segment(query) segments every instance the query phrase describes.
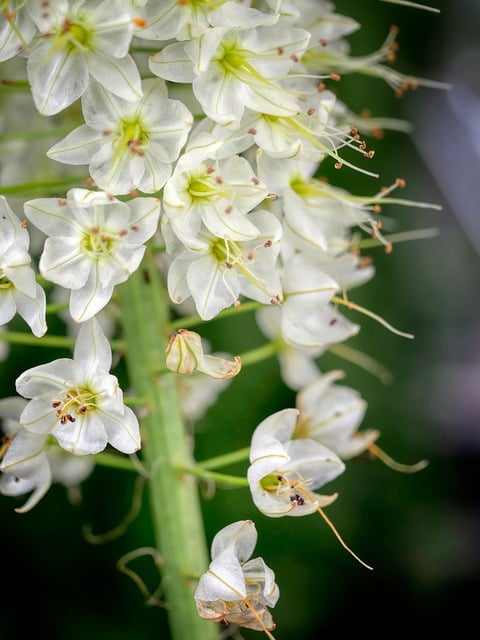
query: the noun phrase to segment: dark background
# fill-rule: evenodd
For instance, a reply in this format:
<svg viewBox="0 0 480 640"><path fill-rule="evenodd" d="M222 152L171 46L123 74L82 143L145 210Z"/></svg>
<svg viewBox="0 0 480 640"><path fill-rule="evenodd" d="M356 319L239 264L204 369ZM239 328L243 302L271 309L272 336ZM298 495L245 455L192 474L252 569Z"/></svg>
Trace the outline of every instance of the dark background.
<svg viewBox="0 0 480 640"><path fill-rule="evenodd" d="M382 638L393 631L410 635L424 629L458 632L476 623L476 612L469 603L478 591L480 570L478 480L477 468L480 444L480 272L479 161L480 86L478 80L480 5L474 0L434 2L443 11L440 15L369 0L336 2L337 11L357 18L365 26L349 38L355 55L367 54L381 44L391 23L400 26L397 70L453 84L450 91L422 88L399 100L381 80L346 76L335 90L355 109L370 108L375 115L407 118L415 126L411 136L392 132L372 143L377 153L371 164L386 185L399 176L408 182L401 196L443 205L442 212L391 206L387 214L401 230L438 227L438 237L397 244L389 257L379 249L372 251L378 271L374 280L352 293L350 297L416 337L412 341L396 336L366 317L349 316L362 324L361 332L350 344L377 359L395 375L394 383L388 387L366 372L329 354L319 361L321 369L344 368L346 385L358 389L369 404L363 427L381 430L379 445L399 461L411 463L427 457L431 464L419 474L405 475L364 459L352 460L334 487L341 497L326 511L346 541L375 570L367 571L345 552L320 517L269 519L255 509L246 490L220 490L203 501L208 540L226 523L252 517L260 534L256 551L275 572L281 595L274 613L277 640L306 639L342 631ZM85 526L100 534L117 526L129 511L135 490L134 479L126 473L98 468L83 486L83 501L73 506L62 487L55 485L33 511L24 515L14 513L14 499L0 498L3 589L0 610L2 637L19 637L30 628L54 640L148 639L169 636L163 608L146 606L139 588L115 566L122 554L153 544L146 503L122 536L103 544L93 544L84 539ZM197 452L199 460L248 445L252 430L266 415L294 404L295 394L281 385L275 358L245 369L198 425ZM230 321L212 323L208 331L215 349L239 353L263 343L252 319L243 316ZM12 347L12 358L1 366L4 395L11 393L13 379L33 362L25 349ZM346 189L370 194L378 189L374 182L349 173ZM135 566L153 591L159 576L146 557ZM34 350L35 363L52 359L51 351ZM246 463L227 470L244 475ZM257 632L241 631L244 638L259 637Z"/></svg>

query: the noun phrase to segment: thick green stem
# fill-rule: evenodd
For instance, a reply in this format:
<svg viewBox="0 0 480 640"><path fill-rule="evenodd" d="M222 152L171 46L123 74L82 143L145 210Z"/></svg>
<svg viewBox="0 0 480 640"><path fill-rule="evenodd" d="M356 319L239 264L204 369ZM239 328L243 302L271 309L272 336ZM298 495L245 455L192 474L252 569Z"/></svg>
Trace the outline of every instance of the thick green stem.
<svg viewBox="0 0 480 640"><path fill-rule="evenodd" d="M164 561L163 580L172 640L211 640L216 637L216 625L199 617L193 597L196 581L208 566L208 553L196 479L192 475L177 471L194 465L190 444L181 414L177 388L177 376L173 373L158 375L158 371L164 368L164 355L167 339L168 305L164 287L151 257L146 254L143 268L134 273L125 284L118 287L125 341L125 354L129 375L135 394L149 399L142 419L142 460L150 474L148 483L151 512L156 543Z"/></svg>

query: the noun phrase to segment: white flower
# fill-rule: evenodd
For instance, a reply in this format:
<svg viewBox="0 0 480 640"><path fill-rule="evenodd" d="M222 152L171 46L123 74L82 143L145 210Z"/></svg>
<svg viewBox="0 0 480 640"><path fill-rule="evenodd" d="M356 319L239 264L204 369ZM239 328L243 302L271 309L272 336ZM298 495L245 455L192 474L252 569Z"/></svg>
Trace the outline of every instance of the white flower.
<svg viewBox="0 0 480 640"><path fill-rule="evenodd" d="M186 140L193 121L191 113L180 101L169 99L164 81L148 79L143 83L144 93L142 100L129 101L114 95L97 82L92 81L82 97L82 108L86 124L74 130L48 150L47 154L50 158L64 163L77 165L88 164L91 176L98 187L113 194L127 194L137 189L146 193L153 193L161 189L171 172L171 168Z"/></svg>
<svg viewBox="0 0 480 640"><path fill-rule="evenodd" d="M128 53L134 29L130 8L121 0L105 0L98 2L94 0L58 0L46 3L41 0L30 0L28 10L39 32L30 47L27 65L27 72L36 108L44 115L53 115L67 107L82 95L88 86L90 75L111 92L127 100L138 100L141 96L141 85L140 74L133 59Z"/></svg>
<svg viewBox="0 0 480 640"><path fill-rule="evenodd" d="M258 509L268 517L299 516L311 514L330 504L336 499L337 495L320 495L313 491L340 475L345 470L345 465L337 455L326 447L311 439L292 439L299 413L297 409L287 409L277 412L268 417L257 426L252 437L250 453L250 465L247 475L253 500Z"/></svg>
<svg viewBox="0 0 480 640"><path fill-rule="evenodd" d="M336 453L344 460L358 455L369 448L372 443L380 436L379 431L371 429L359 433L357 430L364 417L367 405L358 392L347 386L332 384L344 376L343 372L335 370L321 376L297 394L296 406L300 413L294 432L294 438L308 438L321 443Z"/></svg>
<svg viewBox="0 0 480 640"><path fill-rule="evenodd" d="M36 282L35 272L30 265L29 245L30 241L28 232L14 213L4 197L0 195L0 325L4 325L10 321L17 312L31 328L33 334L37 337L43 336L47 330L45 317L46 309L46 300L44 291Z"/></svg>
<svg viewBox="0 0 480 640"><path fill-rule="evenodd" d="M257 531L251 519L232 523L218 532L212 541L211 550L212 559L208 569L201 577L194 595L199 615L204 618L217 622L230 623L252 629L264 631L268 637L273 638L269 632L275 628L269 609L277 603L279 596L279 591L273 571L266 565L262 558L250 559L257 541Z"/></svg>
<svg viewBox="0 0 480 640"><path fill-rule="evenodd" d="M140 437L138 420L132 410L123 404L123 394L114 375L109 373L112 357L109 343L96 319L92 318L81 326L75 345L73 359L61 358L50 363L34 367L22 373L16 381L17 392L24 397L31 399L20 416L20 423L28 431L39 435L52 434L63 449L79 455L92 454L103 451L108 444L125 453L132 453L140 449Z"/></svg>
<svg viewBox="0 0 480 640"><path fill-rule="evenodd" d="M42 198L25 202L25 214L47 236L39 264L40 273L47 279L70 290L70 314L75 321L82 322L92 317L106 305L111 298L115 285L125 281L138 267L145 251L144 243L156 233L160 212L160 201L155 198L136 198L127 203L122 202L103 192L95 192L82 189L71 189L67 194L66 199Z"/></svg>
<svg viewBox="0 0 480 640"><path fill-rule="evenodd" d="M213 162L207 160L211 145L205 144L205 151L201 153L198 140L196 146L185 153L179 160L173 174L165 185L163 202L165 215L171 222L173 230L186 247L195 249L198 242L197 238L202 224L214 235L220 238L243 241L257 238L259 231L246 214L263 201L268 195L268 189L256 178L248 161L237 155L232 155L227 159ZM200 141L205 142L203 135Z"/></svg>
<svg viewBox="0 0 480 640"><path fill-rule="evenodd" d="M331 303L332 298L340 289L340 285L316 264L314 260L305 254L298 253L290 260L284 269L282 280L284 301L281 305L282 316L281 321L281 334L284 341L293 346L304 348L319 347L343 341L355 334L359 331L359 326L354 324L335 310Z"/></svg>
<svg viewBox="0 0 480 640"><path fill-rule="evenodd" d="M169 44L160 52L150 58L150 68L153 73L168 80L179 82L191 82L194 94L207 116L222 124L238 123L246 108L274 115L291 115L298 112L297 99L275 79L285 76L300 58L308 44L310 35L307 31L286 25L276 25L278 14L265 14L249 7L228 3L210 14L209 20L212 27L204 32L199 38L187 42Z"/></svg>
<svg viewBox="0 0 480 640"><path fill-rule="evenodd" d="M280 224L273 214L263 209L249 214L249 219L260 231L255 239L244 242L229 240L215 236L206 230L200 231L198 235L198 247L195 251L187 249L174 235L170 224L162 219L162 232L167 245L167 253L174 258L169 266L167 280L169 295L174 303L180 303L190 296L193 297L198 314L205 320L211 319L222 310L234 304L238 304L240 295L267 304L281 300L280 281L276 263L280 248L281 232Z"/></svg>

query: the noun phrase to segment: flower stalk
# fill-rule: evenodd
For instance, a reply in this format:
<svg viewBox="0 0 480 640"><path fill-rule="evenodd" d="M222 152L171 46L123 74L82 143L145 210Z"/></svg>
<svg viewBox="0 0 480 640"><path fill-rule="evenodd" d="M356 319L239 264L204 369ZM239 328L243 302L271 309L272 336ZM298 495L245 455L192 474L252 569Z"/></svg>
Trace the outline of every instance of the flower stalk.
<svg viewBox="0 0 480 640"><path fill-rule="evenodd" d="M193 597L197 579L208 566L208 554L197 488L197 482L191 474L178 473L178 468L194 466L180 407L176 385L176 373L166 373L161 376L151 375L164 364L164 355L167 342L168 303L160 278L150 255L146 255L141 269L134 273L118 290L126 347L125 354L129 375L136 394L148 399L142 425L142 448L144 465L149 470L148 489L152 521L156 544L163 558L164 585L172 636L173 640L212 640L216 634L215 626L199 617Z"/></svg>

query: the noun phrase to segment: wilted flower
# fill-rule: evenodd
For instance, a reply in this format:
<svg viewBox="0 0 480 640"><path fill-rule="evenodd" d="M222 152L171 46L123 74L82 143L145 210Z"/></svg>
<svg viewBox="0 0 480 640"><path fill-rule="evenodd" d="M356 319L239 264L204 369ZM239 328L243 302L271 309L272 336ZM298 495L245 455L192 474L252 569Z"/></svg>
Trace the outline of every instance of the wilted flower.
<svg viewBox="0 0 480 640"><path fill-rule="evenodd" d="M257 533L254 523L249 519L230 524L217 533L213 540L211 548L211 562L207 571L201 577L194 595L199 615L204 618L217 622L231 623L252 629L264 631L268 637L273 638L269 632L275 628L269 608L275 606L280 595L273 571L266 565L262 558L250 559L257 541Z"/></svg>

